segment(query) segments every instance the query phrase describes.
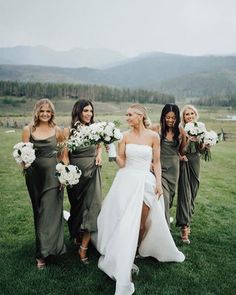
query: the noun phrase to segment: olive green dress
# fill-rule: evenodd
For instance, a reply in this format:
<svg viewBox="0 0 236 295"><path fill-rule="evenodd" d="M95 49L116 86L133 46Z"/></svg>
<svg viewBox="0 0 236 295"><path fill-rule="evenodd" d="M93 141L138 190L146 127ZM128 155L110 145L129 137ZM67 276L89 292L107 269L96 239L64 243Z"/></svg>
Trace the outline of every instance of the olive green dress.
<svg viewBox="0 0 236 295"><path fill-rule="evenodd" d="M180 144L175 141L170 141L166 139L162 139L161 142L161 153L160 155L162 171L162 183L165 205L165 215L168 226L170 223L169 208L171 208L173 204L173 201L175 194L178 181L179 173L179 145Z"/></svg>
<svg viewBox="0 0 236 295"><path fill-rule="evenodd" d="M64 236L63 209L63 192L59 187L59 182L55 174L56 173L55 169L57 162L57 154L56 149L57 143L55 135L43 140L35 139L31 133L30 140L34 146L36 158L29 168L26 169L25 174L26 183L31 200L33 209L36 240L36 258L45 258L50 255L57 255L65 253Z"/></svg>
<svg viewBox="0 0 236 295"><path fill-rule="evenodd" d="M180 161L180 172L178 186L177 210L176 213L176 225L179 226L189 225L191 221L192 216L194 212L195 201L199 187L200 163L200 154L199 150L198 143L190 143L196 146L193 148L187 147L186 155L189 161Z"/></svg>
<svg viewBox="0 0 236 295"><path fill-rule="evenodd" d="M96 232L97 230L97 218L101 208L102 199L101 178L101 166L96 166L96 157L97 149L95 145L84 147L79 147L74 151L69 153L70 164L75 165L79 168L82 172L79 183L71 187L67 187L67 191L71 207L70 210L70 216L68 222L69 229L71 238L77 238L81 231Z"/></svg>

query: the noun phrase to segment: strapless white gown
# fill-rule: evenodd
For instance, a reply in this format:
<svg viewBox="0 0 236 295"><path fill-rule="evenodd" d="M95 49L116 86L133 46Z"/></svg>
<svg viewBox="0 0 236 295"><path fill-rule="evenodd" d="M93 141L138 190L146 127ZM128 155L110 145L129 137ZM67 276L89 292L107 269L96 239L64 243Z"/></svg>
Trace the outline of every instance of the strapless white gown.
<svg viewBox="0 0 236 295"><path fill-rule="evenodd" d="M139 248L139 254L144 257L151 256L162 262L180 262L184 261L185 257L177 248L170 233L165 217L164 208L164 201L162 197L159 200L155 194L156 183L154 175L150 171L150 167L152 159L152 148L148 145L126 144L126 166L118 171L111 187L102 205L101 211L98 217L98 231L96 244L98 251L102 253L97 266L110 277L116 281L116 290L115 295L129 295L134 293L134 285L131 280L131 271L137 248L141 216L143 201L151 208L146 222L146 231L142 242Z"/></svg>

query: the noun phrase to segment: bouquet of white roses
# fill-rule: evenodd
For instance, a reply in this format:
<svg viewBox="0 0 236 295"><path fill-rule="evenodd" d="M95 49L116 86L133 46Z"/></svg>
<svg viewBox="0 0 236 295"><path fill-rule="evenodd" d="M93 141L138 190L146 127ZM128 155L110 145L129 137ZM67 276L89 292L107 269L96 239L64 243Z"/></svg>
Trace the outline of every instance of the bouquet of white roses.
<svg viewBox="0 0 236 295"><path fill-rule="evenodd" d="M79 170L77 166L73 165L65 165L61 163L58 163L56 166L56 175L58 178L59 182L63 185L67 185L72 186L78 183L79 181L79 179L82 173L81 170Z"/></svg>
<svg viewBox="0 0 236 295"><path fill-rule="evenodd" d="M88 126L86 126L78 124L77 127L72 130L72 134L66 143L67 148L72 151L73 150L80 146L89 146L87 145L97 144L102 142L106 144L109 144L113 142L122 138L122 134L118 128L116 128L115 124L112 122L97 122L99 123L94 123Z"/></svg>
<svg viewBox="0 0 236 295"><path fill-rule="evenodd" d="M187 134L190 138L191 140L191 137L195 137L199 140L203 137L205 132L206 132L206 128L204 123L200 122L190 122L185 124L184 130L185 130Z"/></svg>
<svg viewBox="0 0 236 295"><path fill-rule="evenodd" d="M188 147L188 151L191 153L195 153L198 149L198 147L204 137L206 130L205 124L201 122L189 122L188 124L187 122L184 128L184 129L187 135L189 142Z"/></svg>
<svg viewBox="0 0 236 295"><path fill-rule="evenodd" d="M203 158L207 161L211 160L211 153L210 148L215 145L218 141L218 136L216 132L212 130L210 131L206 131L204 134L204 139L203 137L202 141L205 147L203 153Z"/></svg>
<svg viewBox="0 0 236 295"><path fill-rule="evenodd" d="M26 142L20 142L13 146L13 156L18 164L23 163L24 163L25 168L27 168L32 164L36 157L35 156L35 151L33 147L33 144L29 142L25 143Z"/></svg>

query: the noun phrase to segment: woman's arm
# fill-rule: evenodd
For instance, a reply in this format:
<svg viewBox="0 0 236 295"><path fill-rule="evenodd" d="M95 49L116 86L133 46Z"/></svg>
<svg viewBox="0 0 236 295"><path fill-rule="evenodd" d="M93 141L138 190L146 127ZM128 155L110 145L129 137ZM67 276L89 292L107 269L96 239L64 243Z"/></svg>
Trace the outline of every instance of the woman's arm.
<svg viewBox="0 0 236 295"><path fill-rule="evenodd" d="M61 150L60 153L60 155L59 160L63 162L66 165L70 164L69 163L69 156L67 147L64 145ZM70 132L69 128L63 128L65 129L61 130L61 143L65 142L69 137Z"/></svg>
<svg viewBox="0 0 236 295"><path fill-rule="evenodd" d="M184 155L186 150L186 148L188 145L189 141L185 131L184 130L182 126L179 126L180 134L180 141L179 154L180 160L187 160L186 156Z"/></svg>
<svg viewBox="0 0 236 295"><path fill-rule="evenodd" d="M101 166L102 164L102 146L103 145L99 144L97 146L96 164L96 165Z"/></svg>
<svg viewBox="0 0 236 295"><path fill-rule="evenodd" d="M22 142L29 142L30 134L30 126L26 126L23 128L22 135Z"/></svg>
<svg viewBox="0 0 236 295"><path fill-rule="evenodd" d="M117 165L121 168L125 166L126 158L125 152L126 140L127 134L125 134L124 133L123 138L118 144L118 155L116 157L116 161Z"/></svg>
<svg viewBox="0 0 236 295"><path fill-rule="evenodd" d="M163 194L162 184L161 177L161 169L160 152L160 139L158 134L155 134L153 137L153 171L156 178L156 193L159 195Z"/></svg>

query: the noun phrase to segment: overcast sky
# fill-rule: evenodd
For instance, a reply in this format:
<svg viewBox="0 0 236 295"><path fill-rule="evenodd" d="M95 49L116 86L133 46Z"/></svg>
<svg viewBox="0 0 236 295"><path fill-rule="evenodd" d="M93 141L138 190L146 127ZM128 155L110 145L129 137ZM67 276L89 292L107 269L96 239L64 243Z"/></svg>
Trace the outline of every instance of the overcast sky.
<svg viewBox="0 0 236 295"><path fill-rule="evenodd" d="M67 50L73 48L104 48L116 50L128 56L136 55L141 53L154 51L194 55L213 54L227 54L236 53L236 0L0 0L0 47L23 45L43 45L56 50Z"/></svg>

